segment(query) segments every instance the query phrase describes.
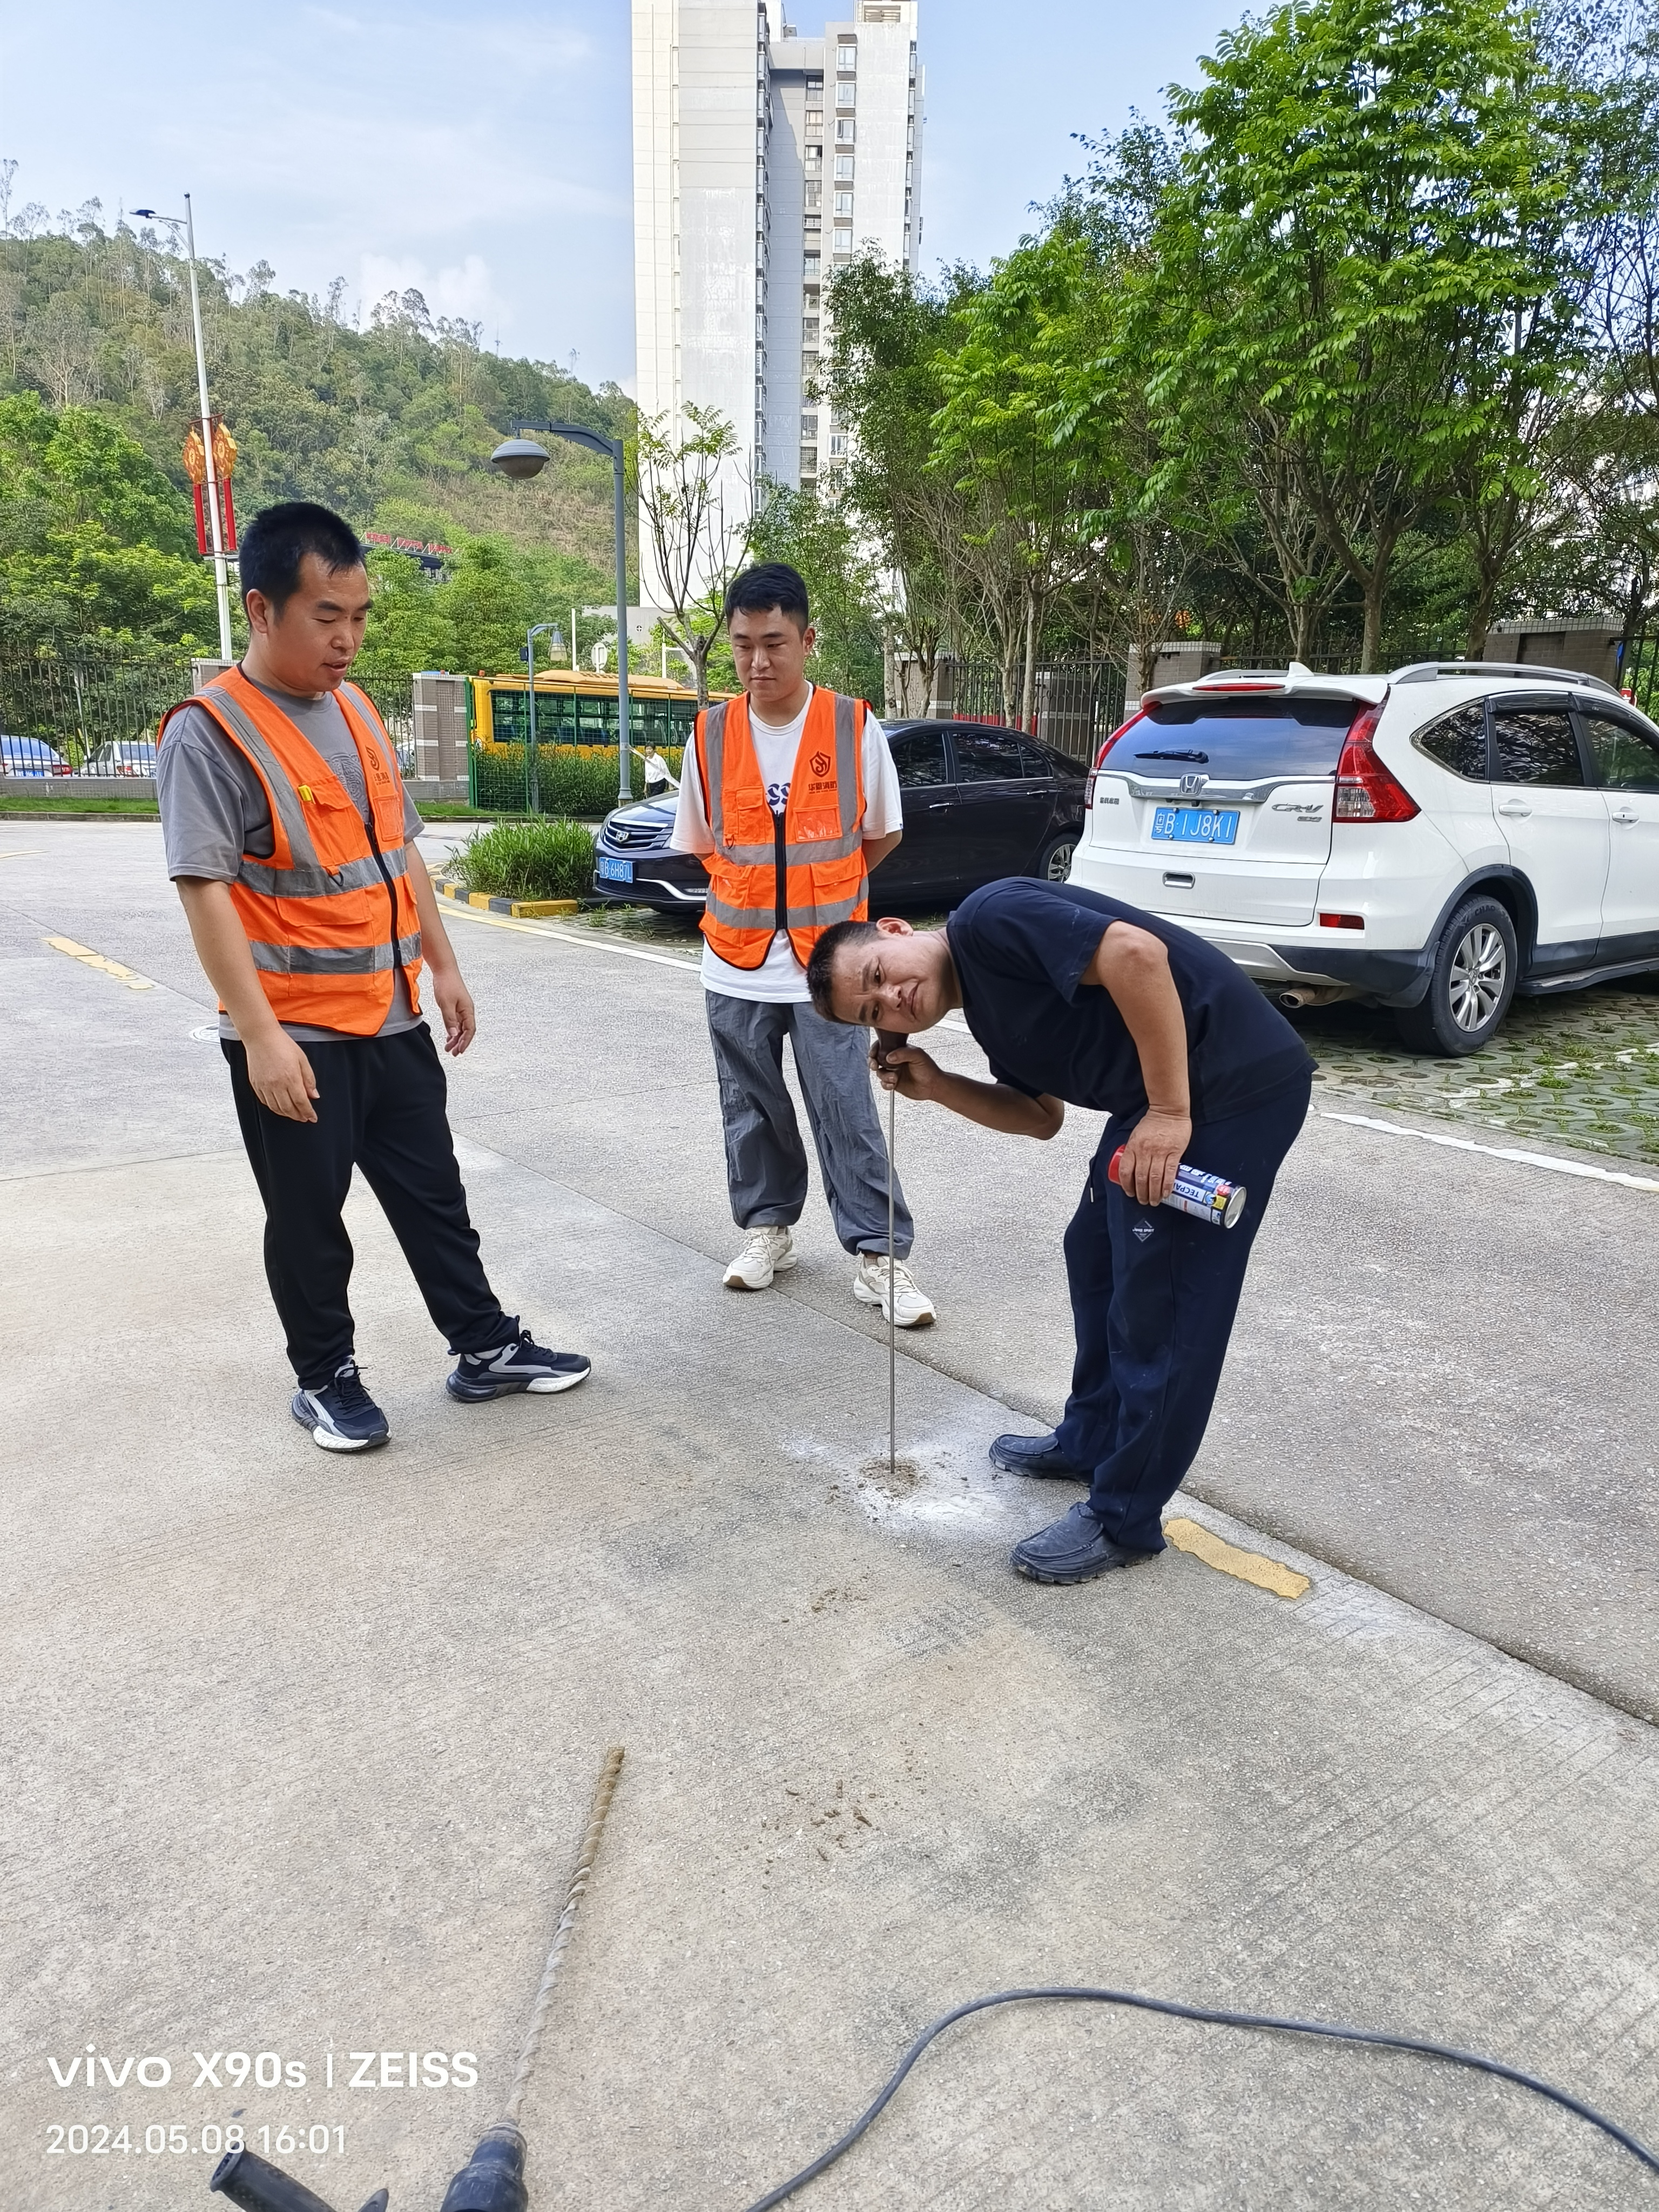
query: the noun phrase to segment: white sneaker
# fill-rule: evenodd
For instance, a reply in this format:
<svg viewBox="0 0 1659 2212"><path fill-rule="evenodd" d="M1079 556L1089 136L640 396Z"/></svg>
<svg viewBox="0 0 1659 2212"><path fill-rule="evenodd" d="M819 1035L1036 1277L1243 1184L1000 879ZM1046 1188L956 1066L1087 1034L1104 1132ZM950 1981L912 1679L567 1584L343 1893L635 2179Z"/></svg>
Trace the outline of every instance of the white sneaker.
<svg viewBox="0 0 1659 2212"><path fill-rule="evenodd" d="M785 1224L766 1224L750 1230L741 1249L726 1270L723 1279L725 1285L738 1291L760 1291L770 1285L775 1274L793 1268L798 1264L790 1227Z"/></svg>
<svg viewBox="0 0 1659 2212"><path fill-rule="evenodd" d="M887 1255L860 1254L860 1264L853 1283L854 1294L860 1302L881 1307L884 1319L893 1318L899 1328L910 1328L932 1325L937 1316L933 1302L919 1289L904 1262L895 1260L890 1266L896 1293L896 1312L890 1316L888 1292L889 1260Z"/></svg>

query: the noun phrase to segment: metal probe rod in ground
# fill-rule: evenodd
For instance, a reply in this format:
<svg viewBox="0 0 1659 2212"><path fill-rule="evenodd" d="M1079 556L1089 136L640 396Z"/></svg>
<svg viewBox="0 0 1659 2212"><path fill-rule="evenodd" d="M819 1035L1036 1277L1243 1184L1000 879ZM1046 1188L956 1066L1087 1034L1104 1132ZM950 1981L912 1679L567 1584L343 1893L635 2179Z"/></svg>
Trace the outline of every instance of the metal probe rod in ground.
<svg viewBox="0 0 1659 2212"><path fill-rule="evenodd" d="M896 1294L895 1277L895 1166L896 1090L889 1091L887 1195L889 1275L888 1279L890 1454L890 1486L896 1486Z"/></svg>

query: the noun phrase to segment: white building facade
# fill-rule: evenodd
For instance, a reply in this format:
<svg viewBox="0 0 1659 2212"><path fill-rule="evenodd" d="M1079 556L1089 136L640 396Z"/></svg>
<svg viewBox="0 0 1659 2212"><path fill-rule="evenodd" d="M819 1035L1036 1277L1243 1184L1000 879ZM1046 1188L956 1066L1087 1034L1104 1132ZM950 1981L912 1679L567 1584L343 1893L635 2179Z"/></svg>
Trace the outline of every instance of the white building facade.
<svg viewBox="0 0 1659 2212"><path fill-rule="evenodd" d="M812 486L842 450L845 434L815 389L828 338L828 279L866 250L919 271L923 78L917 50L917 0L857 0L849 20L825 23L822 37L801 37L781 0L633 0L637 399L642 414L678 423L687 404L719 410L737 429L744 482Z"/></svg>

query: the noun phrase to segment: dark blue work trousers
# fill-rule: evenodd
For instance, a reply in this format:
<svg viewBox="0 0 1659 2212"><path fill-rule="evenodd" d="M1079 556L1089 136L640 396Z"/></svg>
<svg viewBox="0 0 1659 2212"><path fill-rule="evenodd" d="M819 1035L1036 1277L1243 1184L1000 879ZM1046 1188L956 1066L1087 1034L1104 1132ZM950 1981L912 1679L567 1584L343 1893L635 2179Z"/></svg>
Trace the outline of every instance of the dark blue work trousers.
<svg viewBox="0 0 1659 2212"><path fill-rule="evenodd" d="M1134 1122L1109 1121L1064 1244L1077 1346L1072 1390L1056 1437L1068 1463L1093 1472L1090 1503L1111 1541L1147 1553L1164 1548L1160 1515L1197 1455L1213 1405L1251 1249L1279 1167L1306 1118L1312 1069L1245 1111L1195 1124L1185 1157L1192 1165L1247 1187L1247 1212L1233 1229L1219 1228L1165 1206L1142 1207L1108 1178L1108 1164Z"/></svg>

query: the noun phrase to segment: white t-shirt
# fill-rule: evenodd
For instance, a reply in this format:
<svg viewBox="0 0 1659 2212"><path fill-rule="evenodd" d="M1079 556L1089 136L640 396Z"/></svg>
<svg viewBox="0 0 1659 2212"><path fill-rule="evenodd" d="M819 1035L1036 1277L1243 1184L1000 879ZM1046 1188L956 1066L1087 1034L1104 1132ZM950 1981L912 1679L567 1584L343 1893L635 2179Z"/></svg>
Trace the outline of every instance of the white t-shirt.
<svg viewBox="0 0 1659 2212"><path fill-rule="evenodd" d="M721 995L765 1002L809 1002L805 969L796 957L787 932L776 932L763 965L752 969L739 969L721 959L704 939L701 977L706 989ZM861 751L865 811L861 828L866 841L902 829L902 806L897 774L882 725L872 714L866 713ZM781 815L787 806L793 767L812 696L810 686L807 700L789 723L779 726L764 722L750 706L749 720L757 760L773 812ZM694 745L687 745L684 754L671 849L703 856L714 851Z"/></svg>

